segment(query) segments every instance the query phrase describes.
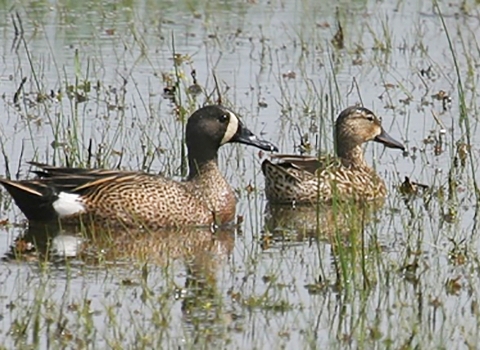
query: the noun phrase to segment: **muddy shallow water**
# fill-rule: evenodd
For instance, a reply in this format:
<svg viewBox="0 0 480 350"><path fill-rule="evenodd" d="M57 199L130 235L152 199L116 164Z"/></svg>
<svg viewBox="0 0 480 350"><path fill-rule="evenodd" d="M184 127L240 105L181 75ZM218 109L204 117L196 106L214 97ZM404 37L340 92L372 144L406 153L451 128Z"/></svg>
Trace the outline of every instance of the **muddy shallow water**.
<svg viewBox="0 0 480 350"><path fill-rule="evenodd" d="M227 145L221 149L220 166L238 194L237 214L243 218L240 227L213 234L208 230L182 230L154 235L126 231L110 237L81 237L64 230L51 241L43 233L23 227L24 218L4 190L1 194L0 250L4 256L0 271L0 338L5 346L116 348L151 347L294 348L467 348L478 344L478 260L479 237L476 220L478 169L477 70L480 60L477 40L479 8L474 2L440 4L440 9L424 1L361 1L333 3L321 1L213 1L42 2L4 2L0 7L1 58L0 81L2 121L0 125L0 175L29 177L27 161L140 169L178 178L182 177L182 118L164 92L178 77L182 106L187 116L214 91L216 74L224 102L240 112L249 128L277 145L282 151L298 153L300 144L308 152L333 151L332 124L337 114L348 105L361 103L382 117L385 129L408 147L405 153L370 144L366 149L367 158L387 182L390 194L382 208L366 214L351 208L282 211L275 219L267 215L260 167L262 155L255 148ZM406 176L429 187L424 196L405 200L397 189ZM205 92L196 97L187 93L193 68Z"/></svg>

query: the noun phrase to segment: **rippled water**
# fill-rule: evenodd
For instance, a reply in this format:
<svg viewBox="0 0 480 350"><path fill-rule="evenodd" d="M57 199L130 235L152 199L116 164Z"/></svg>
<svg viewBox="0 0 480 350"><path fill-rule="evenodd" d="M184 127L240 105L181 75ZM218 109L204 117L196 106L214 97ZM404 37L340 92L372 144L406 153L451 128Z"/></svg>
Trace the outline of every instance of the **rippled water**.
<svg viewBox="0 0 480 350"><path fill-rule="evenodd" d="M333 149L332 125L336 115L347 105L361 103L381 116L388 133L407 144L408 154L368 144L367 159L387 181L390 193L383 208L359 223L353 219L339 219L340 231L358 234L332 239L326 220L333 212L281 213L281 225L266 216L258 150L229 144L221 150L221 168L238 192L237 214L244 218L240 228L212 235L208 230L169 232L156 236L127 232L114 237L115 253L111 253L111 239L84 239L65 231L49 242L35 230L8 224L0 230L0 248L5 256L0 272L1 338L6 347L76 345L80 347L192 347L200 345L239 348L339 348L345 346L371 348L466 348L478 344L478 240L474 184L478 178L477 68L480 62L477 38L479 9L475 2L440 4L452 49L436 5L421 1L358 1L337 3L310 0L286 1L188 1L5 2L0 7L1 56L0 89L2 116L0 174L27 177L29 160L146 170L181 177L182 124L164 90L174 72L173 52L182 55L180 73L182 92L192 83L190 73L195 68L199 83L209 93L214 92L214 71L225 101L241 113L248 127L279 146L282 152L297 152L302 138L308 137L313 153ZM432 187L431 195L405 202L396 188L406 176ZM23 223L23 215L2 191L2 218L14 223ZM191 112L206 99L182 93L182 104ZM30 241L39 245L35 253L14 259L12 245L30 251ZM52 257L47 265L41 252L52 250L69 258ZM467 115L463 117L458 82L460 76ZM317 230L317 219L324 234L317 240L308 234ZM341 24L344 42L333 40ZM463 167L461 151L471 149ZM88 163L89 143L94 154Z"/></svg>

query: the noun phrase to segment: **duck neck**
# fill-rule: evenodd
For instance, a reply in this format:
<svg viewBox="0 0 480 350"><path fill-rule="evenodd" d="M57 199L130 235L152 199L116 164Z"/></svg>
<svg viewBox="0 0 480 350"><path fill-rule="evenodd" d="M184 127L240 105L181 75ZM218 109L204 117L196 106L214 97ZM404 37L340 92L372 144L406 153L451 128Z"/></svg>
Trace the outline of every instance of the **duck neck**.
<svg viewBox="0 0 480 350"><path fill-rule="evenodd" d="M364 167L368 167L364 159L364 153L361 145L357 145L351 146L347 145L337 144L337 155L341 160L343 165L348 166Z"/></svg>
<svg viewBox="0 0 480 350"><path fill-rule="evenodd" d="M189 149L188 153L189 167L189 173L188 180L191 180L200 176L208 172L214 171L218 171L218 160L217 151L209 151L204 148L202 149Z"/></svg>

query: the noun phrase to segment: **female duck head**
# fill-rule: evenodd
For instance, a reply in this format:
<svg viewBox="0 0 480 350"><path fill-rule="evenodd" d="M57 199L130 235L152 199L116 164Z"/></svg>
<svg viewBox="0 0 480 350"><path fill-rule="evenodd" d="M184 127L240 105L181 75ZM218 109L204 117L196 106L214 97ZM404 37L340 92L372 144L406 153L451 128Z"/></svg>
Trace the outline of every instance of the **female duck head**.
<svg viewBox="0 0 480 350"><path fill-rule="evenodd" d="M381 124L380 120L375 116L373 112L363 107L349 107L342 111L337 119L335 127L337 152L340 157L348 158L349 154L364 143L372 140L383 144L387 147L392 148L405 149L403 145L386 133Z"/></svg>

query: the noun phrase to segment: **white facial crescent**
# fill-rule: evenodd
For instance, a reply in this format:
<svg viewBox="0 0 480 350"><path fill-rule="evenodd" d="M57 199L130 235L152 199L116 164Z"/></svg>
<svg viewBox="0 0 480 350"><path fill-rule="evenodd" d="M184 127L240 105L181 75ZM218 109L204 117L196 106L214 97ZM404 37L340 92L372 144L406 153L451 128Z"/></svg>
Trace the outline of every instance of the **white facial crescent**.
<svg viewBox="0 0 480 350"><path fill-rule="evenodd" d="M220 144L222 145L230 141L236 133L238 129L239 125L239 121L236 115L230 111L227 110L226 112L229 116L229 123L228 123L226 131L223 138L222 139Z"/></svg>

